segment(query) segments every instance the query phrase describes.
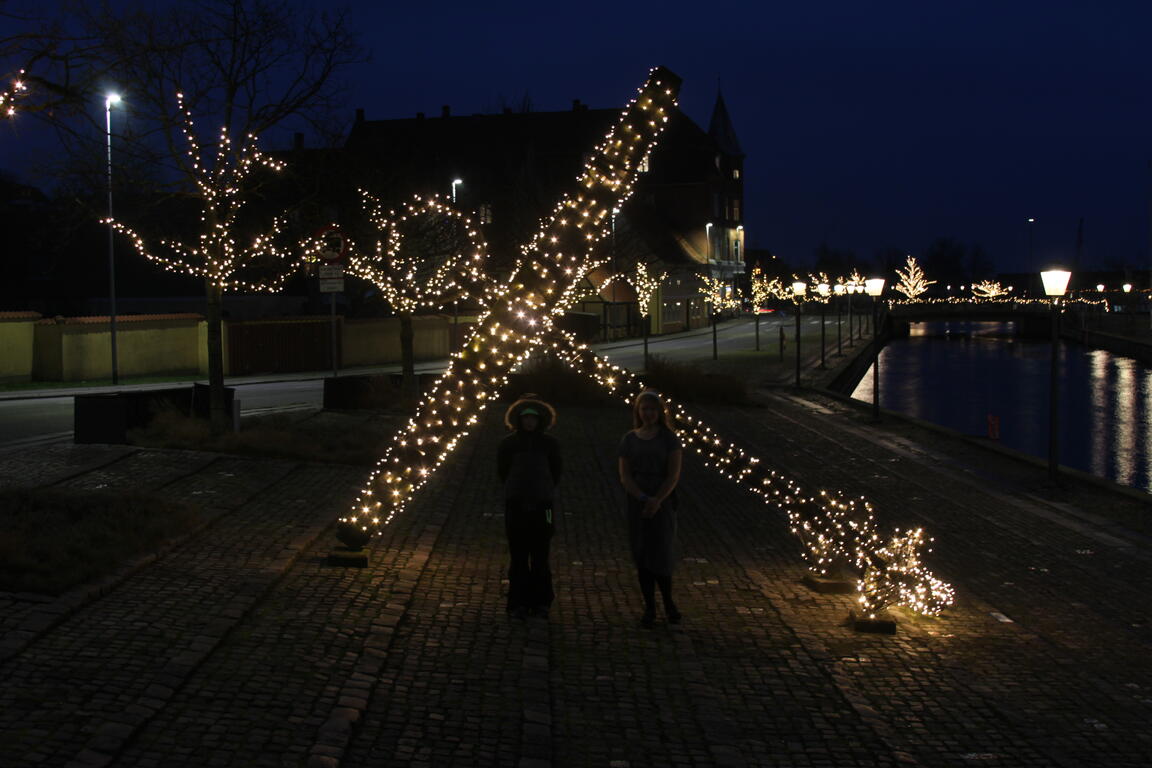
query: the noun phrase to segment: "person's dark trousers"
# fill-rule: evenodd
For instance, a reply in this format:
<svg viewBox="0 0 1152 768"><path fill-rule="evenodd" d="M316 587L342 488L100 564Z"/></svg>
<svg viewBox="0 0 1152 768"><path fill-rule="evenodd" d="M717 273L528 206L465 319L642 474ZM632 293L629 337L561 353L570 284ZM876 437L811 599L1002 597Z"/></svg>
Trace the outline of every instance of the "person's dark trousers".
<svg viewBox="0 0 1152 768"><path fill-rule="evenodd" d="M552 579L549 560L551 540L554 528L551 518L551 503L527 503L517 500L507 500L505 508L505 523L510 555L509 584L507 610L549 608L554 598Z"/></svg>

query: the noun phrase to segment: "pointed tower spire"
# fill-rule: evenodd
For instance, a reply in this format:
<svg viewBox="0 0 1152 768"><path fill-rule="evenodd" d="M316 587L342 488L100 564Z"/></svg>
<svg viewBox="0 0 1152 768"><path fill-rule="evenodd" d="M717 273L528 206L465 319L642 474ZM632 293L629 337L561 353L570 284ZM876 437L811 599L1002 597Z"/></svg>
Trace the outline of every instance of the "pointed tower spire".
<svg viewBox="0 0 1152 768"><path fill-rule="evenodd" d="M738 140L726 107L721 91L718 86L717 98L712 114L708 133L717 143L720 148L725 154L735 157L743 158L745 155Z"/></svg>

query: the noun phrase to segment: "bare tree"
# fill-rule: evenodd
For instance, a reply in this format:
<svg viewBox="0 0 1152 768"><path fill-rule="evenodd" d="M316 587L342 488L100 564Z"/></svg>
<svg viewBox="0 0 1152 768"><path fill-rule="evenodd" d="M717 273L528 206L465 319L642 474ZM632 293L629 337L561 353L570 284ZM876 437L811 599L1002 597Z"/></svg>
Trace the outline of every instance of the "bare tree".
<svg viewBox="0 0 1152 768"><path fill-rule="evenodd" d="M176 3L156 12L146 5L118 6L72 1L67 6L82 34L83 50L93 69L115 74L127 107L129 127L117 136L121 152L159 168L157 176L171 194L195 200L201 211L197 243L187 245L194 259L185 261L186 271L204 276L207 301L207 341L213 429L222 429L226 423L221 332L221 297L228 280L213 278L214 266L233 260L229 244L242 238L251 241L256 252L268 244L262 233L279 225L256 204L239 214L247 204L261 201L269 174L252 172L254 164L265 163L256 147L256 138L276 128L320 124L337 103L339 72L364 58L344 11L304 12L298 4L284 0L198 0ZM199 151L213 145L214 153Z"/></svg>

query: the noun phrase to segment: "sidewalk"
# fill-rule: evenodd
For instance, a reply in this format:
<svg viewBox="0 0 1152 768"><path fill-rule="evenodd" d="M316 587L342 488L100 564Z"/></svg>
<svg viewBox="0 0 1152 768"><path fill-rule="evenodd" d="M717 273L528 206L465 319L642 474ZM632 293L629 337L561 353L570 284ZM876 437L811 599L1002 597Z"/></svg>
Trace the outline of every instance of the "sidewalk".
<svg viewBox="0 0 1152 768"><path fill-rule="evenodd" d="M204 499L215 520L164 555L91 594L45 603L22 596L0 596L0 764L16 766L378 766L1146 766L1152 759L1152 675L1149 671L1152 541L1134 524L1149 506L1093 485L1047 488L1043 470L893 419L876 427L841 401L784 391L758 406L698 408L723 433L809 486L865 494L875 505L881 528L924 524L937 543L929 565L958 589L958 603L939 620L900 613L896 636L860 635L845 625L851 597L814 594L802 586L799 551L782 517L690 456L685 463L680 521L683 562L675 577L685 624L642 630L615 468L615 447L628 422L627 408L562 410L557 431L566 459L553 559L558 599L550 621L508 622L503 611L505 541L493 458L501 413L492 410L412 505L385 531L365 570L329 568L322 561L334 542L330 523L348 504L367 473L355 468L119 447L57 445L0 455L0 484L127 487L185 499Z"/></svg>

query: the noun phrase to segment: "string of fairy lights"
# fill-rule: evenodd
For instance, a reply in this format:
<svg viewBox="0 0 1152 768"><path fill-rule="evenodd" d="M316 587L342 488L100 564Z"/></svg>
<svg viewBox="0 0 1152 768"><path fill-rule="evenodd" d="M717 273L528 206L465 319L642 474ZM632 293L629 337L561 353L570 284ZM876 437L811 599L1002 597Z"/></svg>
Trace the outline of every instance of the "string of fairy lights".
<svg viewBox="0 0 1152 768"><path fill-rule="evenodd" d="M638 261L631 272L611 275L600 285L601 292L617 279L626 281L636 292L639 311L643 317L648 317L651 301L668 275L667 272L653 273L645 263Z"/></svg>
<svg viewBox="0 0 1152 768"><path fill-rule="evenodd" d="M647 157L664 127L679 79L665 70L656 69L586 164L578 193L564 197L534 236L512 276L488 304L461 348L452 355L448 368L418 403L415 415L394 436L348 514L341 518L341 523L375 535L399 513L475 426L480 414L508 382L508 376L535 352L549 351L623 397L630 398L644 386L634 375L603 360L553 325L553 316L574 298L573 290L596 261L592 246L607 235L607 215L630 195L640 161ZM889 595L921 613L934 614L952 601L951 589L926 571L918 559L924 542L922 531L914 538L895 536L886 544L878 534L870 503L835 492L808 493L734 445L672 401L671 406L686 445L699 452L711 468L761 494L765 500L786 513L794 532L804 543L810 568L825 575L844 561L862 571L860 606L871 615L885 606Z"/></svg>
<svg viewBox="0 0 1152 768"><path fill-rule="evenodd" d="M274 216L270 230L245 243L237 242L233 234L237 218L246 204L244 194L245 182L256 169L263 168L276 172L282 171L285 165L259 150L256 137L248 133L242 146L236 149L227 127L222 127L218 135L213 163L206 163L195 129L195 123L182 93L176 93L182 135L188 147L187 166L203 204L201 215L202 230L196 242L189 244L180 241L161 239L158 244L167 252L156 252L149 248L145 239L125 224L113 219L103 221L128 238L138 253L166 270L200 277L222 290L264 292L280 290L288 277L305 264L305 256L297 242L278 244L278 239L284 236L285 217ZM256 266L269 278L245 280L237 276L241 270Z"/></svg>
<svg viewBox="0 0 1152 768"><path fill-rule="evenodd" d="M765 466L760 460L724 438L667 395L662 395L685 447L695 450L709 467L760 496L765 503L786 513L792 533L800 539L809 569L818 576L835 575L846 565L863 574L858 583L858 600L863 614L874 618L888 605L899 604L925 615L935 615L954 602L954 589L925 568L921 559L930 542L922 529L896 530L886 542L879 533L871 504L864 497L850 498L839 491L822 490L813 495L787 477ZM572 368L591 377L609 391L629 403L647 387L634 374L599 357L568 334L559 331L550 343L550 351Z"/></svg>
<svg viewBox="0 0 1152 768"><path fill-rule="evenodd" d="M22 69L13 77L8 87L0 91L0 113L8 117L14 117L17 110L16 103L19 99L26 95L28 90L24 79L25 71Z"/></svg>

